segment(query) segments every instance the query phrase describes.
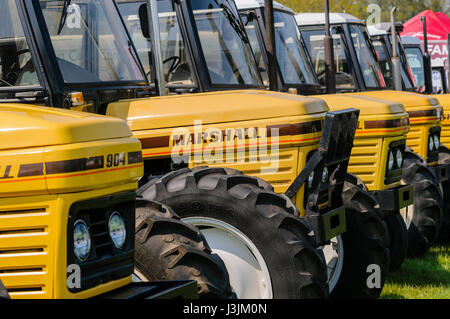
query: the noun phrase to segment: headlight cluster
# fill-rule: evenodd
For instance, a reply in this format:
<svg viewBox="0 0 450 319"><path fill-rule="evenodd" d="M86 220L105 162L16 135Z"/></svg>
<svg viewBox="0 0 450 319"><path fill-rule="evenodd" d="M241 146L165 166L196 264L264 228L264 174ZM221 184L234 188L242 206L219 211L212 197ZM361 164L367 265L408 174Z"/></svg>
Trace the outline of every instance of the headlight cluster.
<svg viewBox="0 0 450 319"><path fill-rule="evenodd" d="M430 129L428 139L428 146L427 162L430 163L436 162L438 161L440 142L440 136L441 130L440 132L440 127L434 127Z"/></svg>
<svg viewBox="0 0 450 319"><path fill-rule="evenodd" d="M385 184L388 185L401 181L401 175L404 158L404 152L406 144L405 140L394 141L394 142L390 143L387 158L386 170L385 179Z"/></svg>
<svg viewBox="0 0 450 319"><path fill-rule="evenodd" d="M430 134L429 136L429 140L428 147L430 152L434 151L438 151L439 150L440 142L440 136L437 134Z"/></svg>
<svg viewBox="0 0 450 319"><path fill-rule="evenodd" d="M74 223L73 238L73 247L75 256L81 261L86 261L89 257L91 252L92 244L91 235L87 223L83 219L79 219ZM122 216L118 211L113 211L110 215L108 222L108 227L109 237L115 248L119 249L123 249L126 239L126 227L125 220Z"/></svg>
<svg viewBox="0 0 450 319"><path fill-rule="evenodd" d="M329 180L329 171L327 167L324 167L322 174L321 181L322 184L326 184ZM308 184L307 182L308 189L311 189L312 187L315 174L313 171L308 178Z"/></svg>
<svg viewBox="0 0 450 319"><path fill-rule="evenodd" d="M401 169L403 164L403 153L401 149L397 148L398 149L390 149L389 152L388 159L388 163L387 167L389 171L392 171L394 169Z"/></svg>

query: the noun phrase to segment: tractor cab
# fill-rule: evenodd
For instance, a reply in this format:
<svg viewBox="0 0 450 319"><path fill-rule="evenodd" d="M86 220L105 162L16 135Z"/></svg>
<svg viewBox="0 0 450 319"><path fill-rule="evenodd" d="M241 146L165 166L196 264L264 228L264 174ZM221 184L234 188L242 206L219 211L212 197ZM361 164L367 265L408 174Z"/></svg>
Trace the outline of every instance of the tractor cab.
<svg viewBox="0 0 450 319"><path fill-rule="evenodd" d="M319 81L315 73L304 42L296 25L294 18L294 13L291 9L280 4L274 1L273 5L275 42L277 60L278 78L278 86L280 91L289 92L294 92L307 95L321 92ZM265 22L264 1L240 1L236 1L243 22L259 64L268 68L268 58L266 54L266 46L265 35L266 31Z"/></svg>
<svg viewBox="0 0 450 319"><path fill-rule="evenodd" d="M126 29L121 22L121 18L113 0L100 1L88 0L65 1L55 0L44 0L40 1L2 1L0 5L1 10L0 29L0 57L2 64L0 75L0 102L21 102L68 108L105 114L107 104L118 99L129 98L150 94L151 90L135 49Z"/></svg>
<svg viewBox="0 0 450 319"><path fill-rule="evenodd" d="M163 81L169 93L190 93L242 88L251 89L260 89L264 88L263 82L252 52L248 38L241 24L237 10L233 1L224 0L214 1L201 1L197 0L187 1L157 0L157 7L160 36L160 45L163 67ZM119 9L132 38L136 46L147 74L151 73L154 67L152 63L152 45L146 30L148 27L146 14L148 6L146 0L137 1L117 0Z"/></svg>
<svg viewBox="0 0 450 319"><path fill-rule="evenodd" d="M376 52L376 56L385 79L387 87L394 90L393 75L391 59L393 55L392 38L391 23L381 23L374 25L369 25L367 29L371 38L374 48ZM403 24L396 24L397 50L401 65L401 71L402 87L404 91L418 91L411 67L410 66L405 50L400 39L399 33L403 30Z"/></svg>
<svg viewBox="0 0 450 319"><path fill-rule="evenodd" d="M350 15L341 13L330 13L331 34L335 50L336 80L336 88L338 92L349 92L373 90L382 90L387 88L383 75L376 58L375 50L370 41L367 29L364 22ZM325 72L324 40L325 36L324 28L325 22L325 14L319 13L296 14L296 20L300 28L306 44L312 58L315 70L319 77L325 77Z"/></svg>

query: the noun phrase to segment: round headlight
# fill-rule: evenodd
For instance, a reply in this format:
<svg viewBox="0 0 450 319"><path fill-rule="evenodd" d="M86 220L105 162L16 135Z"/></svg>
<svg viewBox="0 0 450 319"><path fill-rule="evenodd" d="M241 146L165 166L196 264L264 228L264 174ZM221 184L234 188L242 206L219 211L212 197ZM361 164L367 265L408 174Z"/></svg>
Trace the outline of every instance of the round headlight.
<svg viewBox="0 0 450 319"><path fill-rule="evenodd" d="M126 229L125 222L121 215L117 212L113 212L110 217L108 225L109 229L109 233L110 237L114 244L116 248L121 249L123 246L125 242L126 238Z"/></svg>
<svg viewBox="0 0 450 319"><path fill-rule="evenodd" d="M389 151L388 160L388 170L392 170L394 165L394 155L392 151L392 150Z"/></svg>
<svg viewBox="0 0 450 319"><path fill-rule="evenodd" d="M322 183L324 184L328 181L329 171L328 173L328 169L326 166L323 170L322 177Z"/></svg>
<svg viewBox="0 0 450 319"><path fill-rule="evenodd" d="M397 149L396 155L396 159L398 168L402 168L403 161L403 157L402 153L400 149Z"/></svg>
<svg viewBox="0 0 450 319"><path fill-rule="evenodd" d="M434 145L436 149L437 150L438 150L440 145L440 141L438 135L434 135Z"/></svg>
<svg viewBox="0 0 450 319"><path fill-rule="evenodd" d="M314 171L309 175L308 180L308 188L311 189L313 183L314 175Z"/></svg>
<svg viewBox="0 0 450 319"><path fill-rule="evenodd" d="M433 138L430 134L429 141L429 151L433 151L434 147L434 143Z"/></svg>
<svg viewBox="0 0 450 319"><path fill-rule="evenodd" d="M74 252L76 256L80 261L84 261L88 259L90 253L91 247L91 240L88 228L86 223L82 220L77 220L74 225L73 242L74 248Z"/></svg>

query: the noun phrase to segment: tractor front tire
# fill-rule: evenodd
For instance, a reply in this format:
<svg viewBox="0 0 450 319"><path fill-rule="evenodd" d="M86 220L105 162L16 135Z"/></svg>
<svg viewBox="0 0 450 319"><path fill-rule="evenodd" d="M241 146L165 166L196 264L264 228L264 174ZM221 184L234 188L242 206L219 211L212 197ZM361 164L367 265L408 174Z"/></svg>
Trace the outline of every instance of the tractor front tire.
<svg viewBox="0 0 450 319"><path fill-rule="evenodd" d="M403 215L408 231L408 257L417 257L426 253L430 247L436 240L442 225L443 207L442 195L438 185L437 179L422 157L416 154L407 147L404 154L404 158L402 174L402 183L409 185L413 185L414 191L414 204L402 210ZM411 217L411 208L413 213Z"/></svg>
<svg viewBox="0 0 450 319"><path fill-rule="evenodd" d="M444 201L443 210L443 218L442 227L437 239L435 243L443 244L447 244L450 240L450 175L448 180L441 183L440 186L443 197L443 203ZM439 150L439 158L438 165L450 165L450 150L441 143Z"/></svg>
<svg viewBox="0 0 450 319"><path fill-rule="evenodd" d="M181 221L179 217L168 207L157 202L138 199L136 203L136 230L135 253L135 275L145 281L188 280L196 280L199 288L198 294L201 299L230 299L233 295L230 285L228 274L223 263L217 255L212 253L203 235L194 227Z"/></svg>
<svg viewBox="0 0 450 319"><path fill-rule="evenodd" d="M402 217L398 212L394 214L388 214L385 219L386 224L388 228L390 237L390 271L394 272L400 269L407 255L408 249L408 231L405 223Z"/></svg>
<svg viewBox="0 0 450 319"><path fill-rule="evenodd" d="M232 286L238 298L281 298L285 299L310 298L326 298L328 294L327 275L323 254L317 249L313 232L307 223L297 216L299 213L294 204L286 197L266 189L271 187L260 179L243 175L238 171L226 168L210 168L200 167L192 169L184 169L170 173L159 179L153 180L141 188L138 194L149 200L156 200L172 207L182 219L195 225L205 236L213 251L221 257L227 268Z"/></svg>
<svg viewBox="0 0 450 319"><path fill-rule="evenodd" d="M342 234L343 250L344 251L342 272L336 285L330 293L331 298L339 299L343 298L360 299L375 299L379 297L385 282L386 276L389 270L389 247L390 243L388 230L381 216L380 206L374 197L368 193L362 181L354 175L348 173L345 182L342 197L346 210L347 230Z"/></svg>

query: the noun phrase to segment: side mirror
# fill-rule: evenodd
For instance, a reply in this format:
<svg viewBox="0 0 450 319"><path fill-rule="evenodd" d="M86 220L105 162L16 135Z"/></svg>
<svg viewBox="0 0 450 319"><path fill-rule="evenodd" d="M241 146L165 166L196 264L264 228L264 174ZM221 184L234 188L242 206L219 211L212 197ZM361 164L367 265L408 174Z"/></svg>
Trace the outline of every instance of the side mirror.
<svg viewBox="0 0 450 319"><path fill-rule="evenodd" d="M149 23L147 6L146 2L139 7L139 17L142 33L145 38L150 39L149 28Z"/></svg>

